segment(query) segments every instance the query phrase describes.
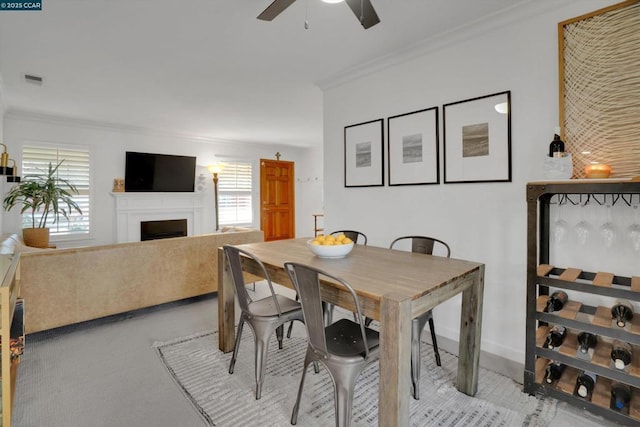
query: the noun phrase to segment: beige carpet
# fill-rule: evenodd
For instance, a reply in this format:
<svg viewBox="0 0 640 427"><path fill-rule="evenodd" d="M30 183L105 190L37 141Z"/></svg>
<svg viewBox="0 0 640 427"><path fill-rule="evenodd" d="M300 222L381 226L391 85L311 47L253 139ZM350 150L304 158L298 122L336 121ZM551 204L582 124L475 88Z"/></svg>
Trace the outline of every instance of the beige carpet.
<svg viewBox="0 0 640 427"><path fill-rule="evenodd" d="M254 362L253 339L249 327L244 333L234 374L227 374L231 354L223 354L217 349L218 333L206 332L154 345L163 363L186 397L210 426L283 426L288 425L298 386L306 347L303 325L295 323L296 336L285 340L284 350L279 350L274 336L270 345L265 381L261 400L254 399ZM481 368L478 393L474 399L457 391L455 385L458 358L441 350L442 367L436 366L431 346L425 343L422 352L421 401L410 400L410 420L412 426L548 426L556 413L556 401L552 399L537 399L522 392L521 386L509 378ZM333 390L330 378L324 369L318 375L310 368L305 386L298 422L299 426L325 426L334 424ZM377 426L378 365L374 364L364 371L356 384L352 426Z"/></svg>

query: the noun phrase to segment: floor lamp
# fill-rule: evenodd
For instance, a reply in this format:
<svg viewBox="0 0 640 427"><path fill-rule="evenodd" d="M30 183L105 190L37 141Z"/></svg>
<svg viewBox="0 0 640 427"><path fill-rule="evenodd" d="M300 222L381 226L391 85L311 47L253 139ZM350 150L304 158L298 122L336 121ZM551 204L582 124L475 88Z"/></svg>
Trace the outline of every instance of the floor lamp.
<svg viewBox="0 0 640 427"><path fill-rule="evenodd" d="M219 231L219 225L218 202L218 182L219 178L218 175L222 169L222 166L219 164L215 164L207 167L207 169L211 172L213 176L214 192L215 218L215 231Z"/></svg>

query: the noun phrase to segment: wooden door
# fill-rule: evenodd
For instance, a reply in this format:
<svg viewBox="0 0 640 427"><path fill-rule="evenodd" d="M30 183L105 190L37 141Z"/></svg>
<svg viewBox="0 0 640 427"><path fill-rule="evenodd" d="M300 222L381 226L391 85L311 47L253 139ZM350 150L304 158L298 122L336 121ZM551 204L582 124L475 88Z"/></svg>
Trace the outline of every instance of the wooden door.
<svg viewBox="0 0 640 427"><path fill-rule="evenodd" d="M264 234L265 241L295 238L295 208L294 185L294 162L261 159L260 164L261 228Z"/></svg>

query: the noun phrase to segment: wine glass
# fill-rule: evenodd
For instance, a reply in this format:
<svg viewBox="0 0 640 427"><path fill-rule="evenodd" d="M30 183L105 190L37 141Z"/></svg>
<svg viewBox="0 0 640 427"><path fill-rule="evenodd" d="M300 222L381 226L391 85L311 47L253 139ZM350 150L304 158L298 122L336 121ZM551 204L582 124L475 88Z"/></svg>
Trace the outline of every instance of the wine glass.
<svg viewBox="0 0 640 427"><path fill-rule="evenodd" d="M559 243L565 239L568 228L568 223L562 217L562 212L561 214L562 207L564 203L562 198L559 196L558 202L558 206L556 214L556 219L553 225L553 236L555 241Z"/></svg>
<svg viewBox="0 0 640 427"><path fill-rule="evenodd" d="M590 198L587 198L584 204L580 204L580 216L581 220L576 224L575 228L578 244L585 245L589 239L591 233L593 228L591 224L586 220L586 211L589 204Z"/></svg>
<svg viewBox="0 0 640 427"><path fill-rule="evenodd" d="M615 242L617 234L617 229L616 225L612 221L611 216L611 212L613 204L613 201L609 202L605 201L606 215L606 221L600 228L600 234L604 242L604 246L607 248L611 248Z"/></svg>
<svg viewBox="0 0 640 427"><path fill-rule="evenodd" d="M632 246L635 251L640 251L640 197L637 203L632 204L634 215L634 222L627 229L627 235L630 242Z"/></svg>

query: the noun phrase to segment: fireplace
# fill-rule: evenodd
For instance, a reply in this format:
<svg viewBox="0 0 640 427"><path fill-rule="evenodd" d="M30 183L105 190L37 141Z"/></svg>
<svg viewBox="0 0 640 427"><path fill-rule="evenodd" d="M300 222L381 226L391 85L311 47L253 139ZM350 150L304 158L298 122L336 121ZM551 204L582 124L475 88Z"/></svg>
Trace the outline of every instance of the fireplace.
<svg viewBox="0 0 640 427"><path fill-rule="evenodd" d="M187 236L187 219L174 219L172 220L142 221L140 223L140 229L141 241Z"/></svg>
<svg viewBox="0 0 640 427"><path fill-rule="evenodd" d="M140 223L144 221L158 221L170 219L187 218L187 236L196 236L203 233L204 219L203 215L204 205L204 194L196 192L190 193L142 193L112 192L111 194L115 201L116 222L115 227L115 242L120 243L141 241L141 228Z"/></svg>

